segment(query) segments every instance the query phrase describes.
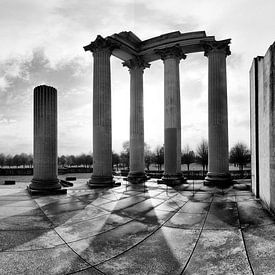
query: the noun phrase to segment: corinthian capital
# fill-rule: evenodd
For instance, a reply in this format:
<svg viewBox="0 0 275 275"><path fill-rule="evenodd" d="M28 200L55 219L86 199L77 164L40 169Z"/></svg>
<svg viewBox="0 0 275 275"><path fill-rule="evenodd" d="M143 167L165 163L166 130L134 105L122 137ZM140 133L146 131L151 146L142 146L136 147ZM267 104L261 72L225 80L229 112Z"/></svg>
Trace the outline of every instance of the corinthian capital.
<svg viewBox="0 0 275 275"><path fill-rule="evenodd" d="M128 67L130 69L139 68L143 69L151 67L150 66L150 64L144 61L142 57L140 56L136 56L135 58L128 60L122 63L124 67L125 66Z"/></svg>
<svg viewBox="0 0 275 275"><path fill-rule="evenodd" d="M85 46L84 45L84 50L87 51L95 52L98 51L107 50L111 53L115 48L119 48L119 45L115 43L113 43L108 37L106 38L101 37L103 36L98 35L95 41L91 42L89 45Z"/></svg>
<svg viewBox="0 0 275 275"><path fill-rule="evenodd" d="M177 45L172 47L161 49L159 49L155 50L155 53L160 56L162 60L164 60L168 58L176 58L180 60L181 59L185 59L186 57L182 49L179 45Z"/></svg>
<svg viewBox="0 0 275 275"><path fill-rule="evenodd" d="M204 41L203 40L202 45L205 51L204 55L207 56L212 52L223 52L226 56L231 54L230 48L229 45L231 43L231 39L226 39L228 40L214 41Z"/></svg>

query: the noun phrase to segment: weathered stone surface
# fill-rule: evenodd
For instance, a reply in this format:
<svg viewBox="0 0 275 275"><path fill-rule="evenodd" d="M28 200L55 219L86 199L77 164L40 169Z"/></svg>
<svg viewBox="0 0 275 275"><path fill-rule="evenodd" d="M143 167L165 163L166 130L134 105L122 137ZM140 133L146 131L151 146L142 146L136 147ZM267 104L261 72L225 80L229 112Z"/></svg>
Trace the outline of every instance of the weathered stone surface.
<svg viewBox="0 0 275 275"><path fill-rule="evenodd" d="M22 251L42 249L51 248L58 246L65 243L53 229L41 229L39 230L24 230L22 233L22 230L10 230L0 231L0 251Z"/></svg>
<svg viewBox="0 0 275 275"><path fill-rule="evenodd" d="M147 239L138 246L134 248L122 255L101 265L98 266L104 273L109 274L139 274L137 275L146 274L180 274L184 266L192 252L199 233L199 231L187 230L183 230L175 228L162 228L156 232L149 238Z"/></svg>
<svg viewBox="0 0 275 275"><path fill-rule="evenodd" d="M274 56L275 54L275 43L269 47L269 48L264 57L260 56L254 58L250 71L250 102L251 116L250 121L251 129L252 179L252 188L255 195L261 199L265 203L267 207L275 211L275 182L274 178L275 172L275 132L274 130L275 126L274 113L275 109L274 98L274 88L275 78L273 73L275 66Z"/></svg>
<svg viewBox="0 0 275 275"><path fill-rule="evenodd" d="M108 190L94 191L83 186L82 181L77 179L74 192L63 196L55 196L31 198L24 189L0 189L1 197L4 202L17 204L12 211L1 212L3 208L13 209L9 206L0 206L0 270L0 274L32 274L34 269L38 274L147 274L252 274L248 261L248 257L255 274L274 274L275 232L275 218L267 213L248 191L235 190L234 196L230 190L223 195L213 189L208 191L198 184L196 193L163 187L154 182L145 182L149 192L134 191L132 187L124 194L126 190L125 183L120 187ZM159 210L160 206L171 211ZM19 193L23 200L18 199ZM247 255L244 248L246 245ZM98 205L94 205L94 200Z"/></svg>
<svg viewBox="0 0 275 275"><path fill-rule="evenodd" d="M249 258L253 269L255 274L274 274L275 245L275 224L269 225L253 228L248 228L243 231L244 237Z"/></svg>
<svg viewBox="0 0 275 275"><path fill-rule="evenodd" d="M248 274L252 274L249 265L246 255L240 231L214 230L205 230L202 234L198 243L195 251L184 273L182 274Z"/></svg>
<svg viewBox="0 0 275 275"><path fill-rule="evenodd" d="M157 229L158 225L153 225L142 223L138 221L132 221L112 230L99 235L96 237L89 238L71 243L70 242L70 246L84 259L92 265L100 263L120 254L129 249L150 235L153 231Z"/></svg>
<svg viewBox="0 0 275 275"><path fill-rule="evenodd" d="M71 272L77 271L86 267L90 266L85 262L70 249L65 244L56 248L54 248L39 250L19 252L1 252L0 255L0 274L33 274L34 272L37 274L67 274Z"/></svg>

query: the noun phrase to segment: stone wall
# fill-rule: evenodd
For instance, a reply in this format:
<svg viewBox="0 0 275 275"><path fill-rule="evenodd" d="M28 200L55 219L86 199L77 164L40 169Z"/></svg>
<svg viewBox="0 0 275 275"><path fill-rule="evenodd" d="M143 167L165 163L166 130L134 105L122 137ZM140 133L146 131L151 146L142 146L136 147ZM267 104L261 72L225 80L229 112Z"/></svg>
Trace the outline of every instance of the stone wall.
<svg viewBox="0 0 275 275"><path fill-rule="evenodd" d="M252 180L252 190L263 202L269 209L275 211L275 128L275 104L274 100L275 92L275 88L274 84L275 80L275 44L273 44L266 53L264 57L260 57L254 58L250 71L250 106L251 134Z"/></svg>
<svg viewBox="0 0 275 275"><path fill-rule="evenodd" d="M254 58L249 72L250 78L250 130L251 132L250 137L251 159L251 170L252 190L255 195L258 192L256 184L258 173L257 175L256 160L256 137L257 139L256 132L256 125L257 121L256 116L257 108L256 110L258 92L257 85L258 74L256 73L257 71L257 58Z"/></svg>

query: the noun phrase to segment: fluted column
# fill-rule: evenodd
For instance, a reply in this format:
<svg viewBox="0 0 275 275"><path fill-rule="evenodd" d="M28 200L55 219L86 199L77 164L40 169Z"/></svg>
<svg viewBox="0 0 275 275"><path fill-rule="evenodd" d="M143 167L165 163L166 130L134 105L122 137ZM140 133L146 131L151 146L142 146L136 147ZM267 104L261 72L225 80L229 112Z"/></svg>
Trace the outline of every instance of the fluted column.
<svg viewBox="0 0 275 275"><path fill-rule="evenodd" d="M155 51L160 55L164 63L164 170L163 181L169 184L178 184L182 182L181 163L181 119L180 96L180 88L179 67L179 63L181 58L185 59L185 56L180 47L176 46L173 47Z"/></svg>
<svg viewBox="0 0 275 275"><path fill-rule="evenodd" d="M98 36L96 40L89 45L84 47L85 51L92 51L94 59L93 84L93 173L89 185L92 187L99 187L112 186L114 183L112 173L112 139L111 116L111 83L110 62L110 58L114 45L107 39Z"/></svg>
<svg viewBox="0 0 275 275"><path fill-rule="evenodd" d="M209 42L205 43L205 54L208 58L208 140L209 144L208 153L208 173L206 177L206 182L217 183L221 185L232 181L229 172L228 141L228 119L227 96L226 62L226 57L231 53L228 44L230 43L230 39L221 41Z"/></svg>
<svg viewBox="0 0 275 275"><path fill-rule="evenodd" d="M44 85L34 88L34 164L34 174L32 182L29 186L29 190L45 190L50 191L62 188L57 177L58 172L57 159L57 90L52 87Z"/></svg>
<svg viewBox="0 0 275 275"><path fill-rule="evenodd" d="M143 97L143 73L145 68L150 66L146 63L139 57L134 58L136 59L132 59L123 63L123 65L129 67L130 77L130 169L128 177L128 180L133 183L140 183L145 181L146 177L144 171L145 164L144 163L144 120Z"/></svg>

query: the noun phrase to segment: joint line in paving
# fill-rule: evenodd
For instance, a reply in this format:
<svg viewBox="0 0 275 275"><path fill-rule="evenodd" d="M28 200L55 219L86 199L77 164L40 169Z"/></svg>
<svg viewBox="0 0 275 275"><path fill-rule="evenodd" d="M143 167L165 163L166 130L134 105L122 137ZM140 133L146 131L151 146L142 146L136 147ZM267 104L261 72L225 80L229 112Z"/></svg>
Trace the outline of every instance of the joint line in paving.
<svg viewBox="0 0 275 275"><path fill-rule="evenodd" d="M155 233L169 221L173 216L179 212L179 210L189 201L186 201L182 207L179 207L178 210L174 211L173 210L173 215L166 220L162 223L154 230L147 236L143 239L135 244L129 248L123 251L123 252L116 255L103 261L98 263L95 265L93 266L97 266L111 260L120 256L137 246L143 242ZM141 222L138 220L137 220L137 221ZM135 220L137 219L132 219Z"/></svg>
<svg viewBox="0 0 275 275"><path fill-rule="evenodd" d="M238 215L238 217L240 225L240 230L242 238L242 239L244 246L245 251L247 260L249 264L251 271L253 275L255 274L251 263L250 260L248 253L246 244L245 239L243 233L243 229L242 229L240 217L238 204L237 199L237 195L236 198L236 203Z"/></svg>
<svg viewBox="0 0 275 275"><path fill-rule="evenodd" d="M56 230L55 227L54 223L51 221L43 210L38 204L36 201L35 202L38 206L46 218L53 226L52 230L54 231L65 244L68 248L89 266L87 269L91 267L93 267L89 262L88 262L71 247L70 246L62 237ZM105 273L103 273L95 267L94 268L101 273L103 274ZM72 274L76 272L74 272L70 274ZM78 272L80 271L75 271ZM71 273L67 273L69 274Z"/></svg>
<svg viewBox="0 0 275 275"><path fill-rule="evenodd" d="M213 202L214 198L213 194L210 195L212 195L212 199L209 206L209 210L208 210L206 215L201 229L195 244L193 249L183 269L181 273L179 274L182 275L183 275L193 255L199 241L204 227L206 222L206 220L210 211L211 206Z"/></svg>

